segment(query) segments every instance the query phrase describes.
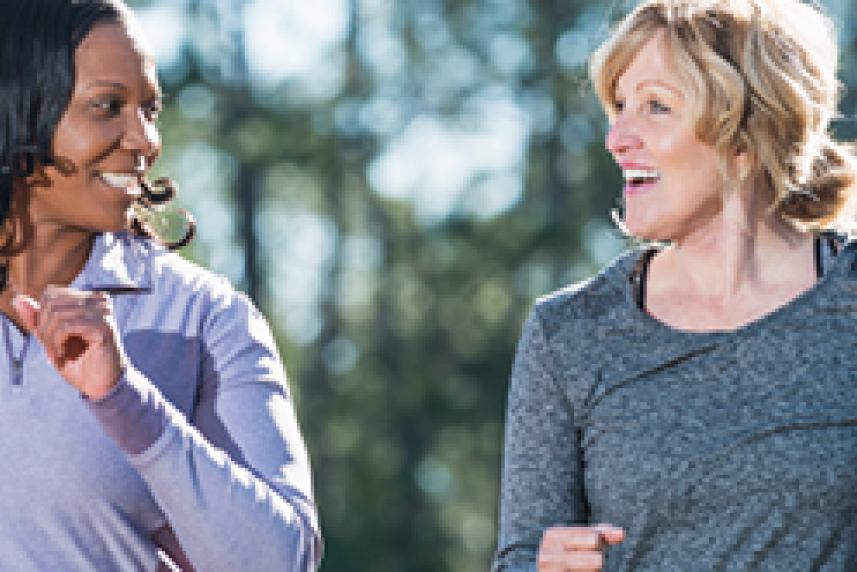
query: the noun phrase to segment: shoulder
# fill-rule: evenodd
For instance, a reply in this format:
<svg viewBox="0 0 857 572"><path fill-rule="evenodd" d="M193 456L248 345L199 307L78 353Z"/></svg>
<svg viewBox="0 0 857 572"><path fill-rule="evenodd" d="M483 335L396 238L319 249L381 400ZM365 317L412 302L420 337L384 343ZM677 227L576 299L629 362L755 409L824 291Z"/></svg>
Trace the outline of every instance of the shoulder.
<svg viewBox="0 0 857 572"><path fill-rule="evenodd" d="M632 272L643 252L644 248L635 248L622 253L595 276L589 279L556 291L537 300L533 312L533 319L540 320L547 336L568 328L587 327L594 321L599 322L617 317L617 312L622 312L629 306L630 278Z"/></svg>
<svg viewBox="0 0 857 572"><path fill-rule="evenodd" d="M166 304L172 307L181 306L194 306L203 311L222 310L229 307L239 307L244 311L255 310L246 295L234 288L228 279L209 270L175 252L169 250L161 244L151 239L123 233L112 237L116 247L123 251L125 266L139 269L139 279L141 286L162 304Z"/></svg>
<svg viewBox="0 0 857 572"><path fill-rule="evenodd" d="M857 235L841 233L826 232L825 235L834 238L836 242L836 250L835 259L829 272L834 277L832 281L849 292L853 292L857 286Z"/></svg>
<svg viewBox="0 0 857 572"><path fill-rule="evenodd" d="M839 254L849 267L849 273L853 278L857 273L857 246L857 235L837 234L835 237L839 246Z"/></svg>

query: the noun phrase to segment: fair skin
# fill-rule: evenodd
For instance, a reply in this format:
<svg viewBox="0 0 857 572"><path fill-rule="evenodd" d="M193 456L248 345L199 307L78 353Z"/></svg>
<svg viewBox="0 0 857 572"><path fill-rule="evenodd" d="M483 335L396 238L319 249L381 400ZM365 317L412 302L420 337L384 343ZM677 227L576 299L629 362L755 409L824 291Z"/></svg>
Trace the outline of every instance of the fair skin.
<svg viewBox="0 0 857 572"><path fill-rule="evenodd" d="M687 332L734 331L770 313L809 289L816 282L812 235L795 230L768 209L771 193L759 173L746 178L737 188L726 194L715 151L696 136L690 100L692 93L674 70L666 52L664 35L662 31L652 36L616 81L614 118L605 144L622 169L658 174L648 182L625 186L625 225L635 237L672 243L652 259L647 277L645 304L647 314L673 328ZM594 527L554 527L544 533L539 552L539 572L602 570L605 546L625 539L623 529L605 525ZM736 152L734 168L740 169L746 157Z"/></svg>
<svg viewBox="0 0 857 572"><path fill-rule="evenodd" d="M619 165L642 164L657 169L661 176L654 185L637 192L626 193L626 225L636 237L670 242L673 246L654 257L650 266L645 304L648 313L673 328L688 331L736 330L790 302L815 283L812 234L796 231L769 209L771 192L759 174L749 176L735 189L724 194L725 183L719 171L715 149L696 138L690 102L691 94L672 67L664 46L665 36L660 32L651 38L616 83L617 111L607 139L607 147ZM734 166L737 170L745 157L736 153Z"/></svg>
<svg viewBox="0 0 857 572"><path fill-rule="evenodd" d="M547 530L543 536L540 546L538 558L538 572L596 572L602 570L604 562L604 550L607 544L618 544L624 540L625 532L620 528L604 524L594 527L553 527Z"/></svg>
<svg viewBox="0 0 857 572"><path fill-rule="evenodd" d="M5 233L14 232L24 250L9 259L9 285L0 296L0 310L23 330L35 336L65 381L89 399L98 399L108 394L118 382L127 363L109 297L104 293L75 290L68 287L86 264L96 233L121 231L128 228L132 206L142 192L138 182L159 155L161 144L155 121L162 104L154 61L135 24L97 23L75 52L75 81L70 101L58 124L52 143L56 166L40 167L30 179L18 182L13 199L13 214L22 224L8 226ZM169 525L155 532L152 539L184 570L193 570ZM128 176L125 185L105 180L102 174Z"/></svg>

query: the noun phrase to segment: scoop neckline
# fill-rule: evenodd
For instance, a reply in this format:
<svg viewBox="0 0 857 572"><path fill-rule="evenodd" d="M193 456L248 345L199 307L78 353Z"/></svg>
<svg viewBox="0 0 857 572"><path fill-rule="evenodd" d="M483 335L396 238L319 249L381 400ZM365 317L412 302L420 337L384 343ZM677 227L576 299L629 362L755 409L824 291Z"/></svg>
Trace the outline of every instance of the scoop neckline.
<svg viewBox="0 0 857 572"><path fill-rule="evenodd" d="M826 287L826 285L838 271L851 245L851 240L847 238L842 245L833 263L825 273L809 288L805 290L784 304L734 329L719 329L698 331L681 329L670 325L654 317L639 307L634 296L634 284L632 280L628 279L629 275L627 268L632 272L646 255L652 250L661 250L656 246L638 249L630 259L628 266L622 273L625 280L623 289L625 302L631 309L633 315L647 325L674 335L699 339L712 339L740 335L752 332L779 318L784 312L806 304L809 299L816 296L818 291Z"/></svg>

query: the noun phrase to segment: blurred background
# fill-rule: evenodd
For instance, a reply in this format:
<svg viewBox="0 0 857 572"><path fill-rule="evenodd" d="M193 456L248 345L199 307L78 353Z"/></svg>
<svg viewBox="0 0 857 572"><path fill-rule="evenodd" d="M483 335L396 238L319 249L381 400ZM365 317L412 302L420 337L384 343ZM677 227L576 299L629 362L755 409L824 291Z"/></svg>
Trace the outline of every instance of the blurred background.
<svg viewBox="0 0 857 572"><path fill-rule="evenodd" d="M252 297L268 317L279 341L311 459L326 548L322 571L487 571L495 544L506 391L517 338L535 297L591 276L627 246L611 222L610 211L620 206L621 176L603 147L607 124L586 76L587 57L631 4L583 0L132 0L156 50L167 106L161 122L165 151L155 171L180 183L179 202L198 218L199 236L182 254L229 278ZM839 25L844 85L857 88L857 43L854 26ZM857 89L847 91L834 129L841 137L857 138L854 119ZM850 0L819 1L838 23L855 22L857 8Z"/></svg>

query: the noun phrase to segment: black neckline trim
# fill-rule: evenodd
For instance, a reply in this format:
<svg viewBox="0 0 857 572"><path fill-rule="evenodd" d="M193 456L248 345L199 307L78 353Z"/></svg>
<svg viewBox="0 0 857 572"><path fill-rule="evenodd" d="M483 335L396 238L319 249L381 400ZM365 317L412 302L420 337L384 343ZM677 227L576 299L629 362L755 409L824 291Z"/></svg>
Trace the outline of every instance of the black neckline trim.
<svg viewBox="0 0 857 572"><path fill-rule="evenodd" d="M645 291L650 263L655 254L659 253L659 248L653 247L644 252L632 273L631 280L634 289L636 301L639 309L645 312ZM834 232L828 231L822 231L815 236L814 243L814 259L817 277L819 280L824 274L824 258L822 255L823 242L827 242L828 247L835 257L838 254L841 247L841 237Z"/></svg>

